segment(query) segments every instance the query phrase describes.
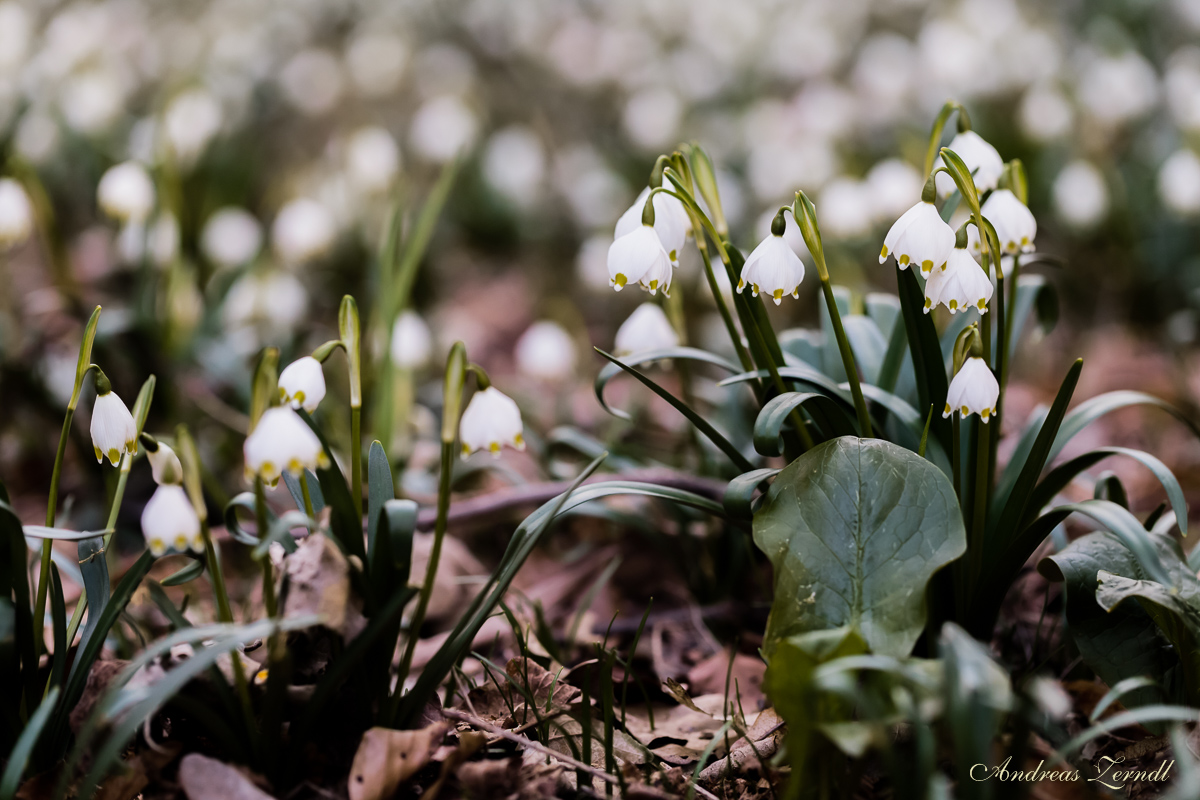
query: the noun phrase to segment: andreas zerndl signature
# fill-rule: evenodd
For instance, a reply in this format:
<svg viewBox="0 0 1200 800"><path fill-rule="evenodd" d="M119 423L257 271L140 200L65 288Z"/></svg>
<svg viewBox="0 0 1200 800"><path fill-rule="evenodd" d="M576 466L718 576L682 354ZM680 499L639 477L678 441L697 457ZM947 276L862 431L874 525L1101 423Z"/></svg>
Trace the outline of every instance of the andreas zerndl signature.
<svg viewBox="0 0 1200 800"><path fill-rule="evenodd" d="M1054 781L1061 782L1076 781L1095 782L1114 790L1123 788L1126 784L1134 782L1161 782L1169 779L1169 774L1174 764L1174 760L1162 762L1153 769L1133 769L1124 767L1124 756L1113 758L1103 755L1094 765L1097 776L1084 778L1077 770L1065 769L1057 770L1044 768L1045 760L1032 769L1018 770L1011 767L1011 756L998 766L990 767L984 764L975 764L970 771L971 779L978 782L993 780L1016 782L1031 782Z"/></svg>

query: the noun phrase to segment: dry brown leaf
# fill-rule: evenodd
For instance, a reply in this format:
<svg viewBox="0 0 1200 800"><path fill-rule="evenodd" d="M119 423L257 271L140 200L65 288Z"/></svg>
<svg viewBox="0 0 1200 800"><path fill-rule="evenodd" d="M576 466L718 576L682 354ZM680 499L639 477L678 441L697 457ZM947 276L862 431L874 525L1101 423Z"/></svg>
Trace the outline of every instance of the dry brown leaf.
<svg viewBox="0 0 1200 800"><path fill-rule="evenodd" d="M178 780L188 800L274 800L271 796L257 786L245 775L237 769L218 760L196 753L191 753L183 758L179 766Z"/></svg>
<svg viewBox="0 0 1200 800"><path fill-rule="evenodd" d="M426 623L453 622L470 601L477 590L477 586L461 579L476 576L485 575L490 572L470 552L462 541L452 536L448 536L443 539L442 549L426 615ZM418 533L413 538L411 576L424 576L435 535Z"/></svg>
<svg viewBox="0 0 1200 800"><path fill-rule="evenodd" d="M321 534L314 533L298 544L298 550L287 558L284 565L284 618L310 614L319 615L325 626L335 631L348 641L358 634L365 627L366 621L352 596L349 562L336 544Z"/></svg>
<svg viewBox="0 0 1200 800"><path fill-rule="evenodd" d="M576 758L575 753L579 753L578 760L600 769L606 769L605 738L605 729L603 720L595 716L591 718L591 750L589 759L583 749L583 726L581 722L571 717L561 716L548 723L551 730L545 746L568 757ZM646 762L647 758L646 748L634 737L618 729L613 729L613 756L620 763L639 765Z"/></svg>
<svg viewBox="0 0 1200 800"><path fill-rule="evenodd" d="M507 679L493 674L494 679L468 693L470 713L499 727L512 728L564 710L582 694L579 689L567 683L561 670L549 671L530 659L513 658L506 666ZM526 694L534 699L535 709L529 709Z"/></svg>
<svg viewBox="0 0 1200 800"><path fill-rule="evenodd" d="M730 700L736 704L740 701L741 707L748 715L758 710L764 702L762 684L766 666L761 659L740 653L733 656L733 664L730 670L730 652L726 650L717 653L693 667L687 674L688 685L694 694L725 693L727 684Z"/></svg>
<svg viewBox="0 0 1200 800"><path fill-rule="evenodd" d="M353 760L348 787L350 800L385 800L393 795L397 788L427 764L449 728L448 724L439 722L418 730L400 731L377 727L369 729L363 736Z"/></svg>

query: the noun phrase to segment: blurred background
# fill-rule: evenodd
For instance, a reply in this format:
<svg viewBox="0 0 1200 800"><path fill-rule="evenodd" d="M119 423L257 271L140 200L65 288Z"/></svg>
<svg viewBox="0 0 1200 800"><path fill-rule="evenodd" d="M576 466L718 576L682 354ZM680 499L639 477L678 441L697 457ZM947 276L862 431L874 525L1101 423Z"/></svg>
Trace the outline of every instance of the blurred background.
<svg viewBox="0 0 1200 800"><path fill-rule="evenodd" d="M410 465L411 493L427 490L419 469L440 396L439 363L455 338L522 404L533 439L565 421L603 434L612 423L591 397L590 381L602 363L590 346L612 347L615 330L646 296L609 289L604 261L615 221L644 186L655 156L686 140L701 143L715 160L733 242L751 249L798 187L815 199L835 280L860 293L893 288L893 275L875 259L886 227L917 198L929 125L947 98L966 104L977 132L1027 168L1040 250L1053 260L1037 267L1059 288L1063 320L1051 337L1029 348L1017 367L1012 425L1051 394L1075 354L1089 359L1077 398L1112 388L1147 389L1194 410L1200 375L1192 368L1200 289L1200 0L1065 0L1061 2L864 0L410 0L392 3L279 0L52 2L0 0L0 146L4 174L20 179L45 223L39 236L0 245L0 470L25 518L38 518L74 371L81 326L93 304L104 305L95 357L128 404L148 373L159 377L149 431L188 422L199 434L215 508L241 487L241 442L252 358L264 344L283 348L283 364L336 334L336 305L345 292L360 298L373 364L386 357L412 376L412 399L392 454ZM451 194L418 274L405 331L393 338L372 318L376 255L395 204L408 222L448 162L461 159ZM94 466L86 433L91 389L85 391L63 491L80 501L67 512L74 527L102 526L106 471ZM693 247L677 273L690 342L727 349ZM818 324L812 280L796 301L771 310L781 327ZM1158 435L1119 416L1098 438L1115 445ZM1200 459L1177 435L1161 456L1187 476ZM127 160L143 165L151 187L119 172L97 195L102 175ZM327 424L348 437L346 415L326 401ZM149 495L149 476L135 469L130 497ZM328 371L334 396L346 391L339 369ZM131 503L121 523L135 526L141 503Z"/></svg>

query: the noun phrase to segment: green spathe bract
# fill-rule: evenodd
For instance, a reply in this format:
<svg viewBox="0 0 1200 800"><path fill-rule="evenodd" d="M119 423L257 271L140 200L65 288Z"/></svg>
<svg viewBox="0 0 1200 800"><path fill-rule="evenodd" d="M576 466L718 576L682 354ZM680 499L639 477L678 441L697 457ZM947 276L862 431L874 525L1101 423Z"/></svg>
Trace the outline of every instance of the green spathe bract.
<svg viewBox="0 0 1200 800"><path fill-rule="evenodd" d="M775 480L753 522L754 540L775 566L775 599L767 627L764 650L769 657L780 640L798 633L847 626L855 628L875 654L907 656L923 631L926 611L925 586L935 572L966 552L966 532L951 483L937 467L910 451L885 441L842 437L817 446L791 463Z"/></svg>

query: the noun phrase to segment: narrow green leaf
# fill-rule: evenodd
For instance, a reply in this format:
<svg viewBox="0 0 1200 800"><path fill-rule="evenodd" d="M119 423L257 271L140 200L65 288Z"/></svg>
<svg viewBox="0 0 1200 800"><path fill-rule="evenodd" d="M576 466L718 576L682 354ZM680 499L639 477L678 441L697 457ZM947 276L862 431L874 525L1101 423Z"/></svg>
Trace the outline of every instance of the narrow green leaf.
<svg viewBox="0 0 1200 800"><path fill-rule="evenodd" d="M88 602L87 619L80 635L80 650L92 638L109 603L111 584L102 536L81 541L77 547L77 554Z"/></svg>
<svg viewBox="0 0 1200 800"><path fill-rule="evenodd" d="M699 414L639 371L626 365L622 361L596 347L597 352L642 383L666 401L682 414L703 434L728 456L739 469L744 472L755 468L743 454ZM600 402L604 405L603 398L598 395ZM613 411L606 406L606 410Z"/></svg>
<svg viewBox="0 0 1200 800"><path fill-rule="evenodd" d="M832 428L821 427L830 439L846 435L857 435L857 430L853 421L838 404L825 395L816 393L789 392L773 398L760 411L754 423L753 439L755 450L762 456L780 456L783 452L781 437L783 428L792 412L803 407L815 419L819 416Z"/></svg>
<svg viewBox="0 0 1200 800"><path fill-rule="evenodd" d="M67 637L67 622L62 583L57 567L52 564L51 571L51 587L50 596L54 647L50 682L50 686L60 686L65 669L68 648Z"/></svg>
<svg viewBox="0 0 1200 800"><path fill-rule="evenodd" d="M1169 721L1192 722L1200 721L1200 712L1195 709L1182 706L1166 705L1152 705L1117 714L1092 726L1071 739L1057 750L1064 756L1070 756L1092 740L1119 729L1149 722L1165 722Z"/></svg>
<svg viewBox="0 0 1200 800"><path fill-rule="evenodd" d="M762 484L769 478L778 474L783 470L768 468L749 471L731 480L723 496L723 505L727 514L730 518L748 520L752 519L754 508L754 495Z"/></svg>
<svg viewBox="0 0 1200 800"><path fill-rule="evenodd" d="M303 474L308 486L314 514L319 514L325 507L324 499L317 476L310 470L306 469ZM285 471L282 476L283 481L299 511L305 512L302 488L298 479L289 472Z"/></svg>
<svg viewBox="0 0 1200 800"><path fill-rule="evenodd" d="M376 439L370 446L368 460L368 484L367 549L370 563L374 564L376 557L376 542L379 519L386 501L395 499L394 481L387 455L381 443Z"/></svg>
<svg viewBox="0 0 1200 800"><path fill-rule="evenodd" d="M918 393L917 408L933 407L936 411L931 432L947 453L951 451L951 430L950 421L942 418L940 412L945 406L948 384L944 359L933 320L930 315L924 313L924 293L919 284L914 270L897 268L897 277L901 306Z"/></svg>
<svg viewBox="0 0 1200 800"><path fill-rule="evenodd" d="M203 558L194 558L186 565L161 581L161 585L168 587L183 585L199 577L205 573L206 563Z"/></svg>
<svg viewBox="0 0 1200 800"><path fill-rule="evenodd" d="M0 800L13 800L20 785L21 779L31 756L57 702L61 688L55 685L50 690L27 722L10 754L0 781Z"/></svg>
<svg viewBox="0 0 1200 800"><path fill-rule="evenodd" d="M347 482L336 461L325 437L308 413L302 409L297 412L318 437L325 453L328 466L317 470L317 474L325 500L331 508L330 525L335 539L347 555L356 555L364 565L364 569L368 569L367 558L362 520L355 510L355 506Z"/></svg>
<svg viewBox="0 0 1200 800"><path fill-rule="evenodd" d="M628 368L669 360L685 360L711 364L718 366L730 373L738 373L738 368L726 359L701 349L688 347L676 347L653 350L623 357L618 362L612 357L597 348L597 351L613 362L604 366L595 379L594 390L601 406L609 413L621 419L631 419L627 412L609 406L604 397L605 390L609 382Z"/></svg>
<svg viewBox="0 0 1200 800"><path fill-rule="evenodd" d="M1049 452L1048 460L1052 460L1075 435L1098 418L1114 411L1138 405L1149 405L1163 409L1182 422L1200 439L1200 427L1174 406L1161 399L1145 393L1134 391L1114 391L1088 399L1075 408L1065 418Z"/></svg>
<svg viewBox="0 0 1200 800"><path fill-rule="evenodd" d="M1104 712L1123 696L1133 691L1144 688L1154 688L1162 691L1157 681L1143 675L1131 677L1120 681L1107 692L1096 705L1088 716L1088 721L1093 724L1102 716Z"/></svg>

